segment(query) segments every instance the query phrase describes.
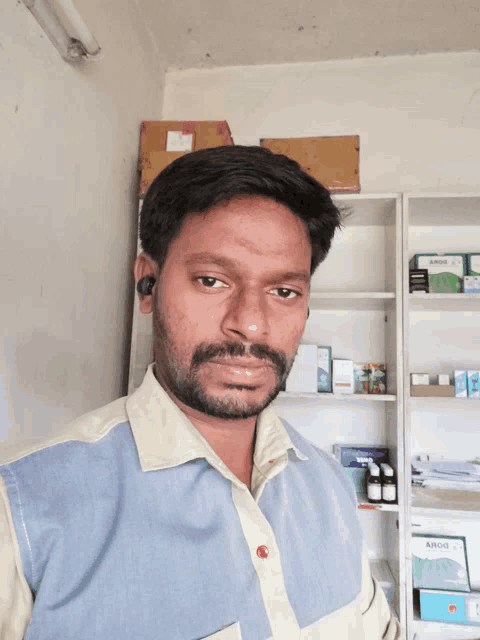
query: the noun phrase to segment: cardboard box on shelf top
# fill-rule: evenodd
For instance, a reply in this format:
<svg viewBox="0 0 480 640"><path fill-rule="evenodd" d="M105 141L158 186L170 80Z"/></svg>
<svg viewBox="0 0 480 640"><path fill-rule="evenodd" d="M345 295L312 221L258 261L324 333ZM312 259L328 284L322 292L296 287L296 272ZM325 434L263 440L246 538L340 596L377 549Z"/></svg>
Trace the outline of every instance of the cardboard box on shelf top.
<svg viewBox="0 0 480 640"><path fill-rule="evenodd" d="M139 165L140 174L139 197L144 198L148 188L158 174L175 159L192 151L221 146L234 145L233 139L227 121L143 121L141 127Z"/></svg>
<svg viewBox="0 0 480 640"><path fill-rule="evenodd" d="M269 139L260 139L260 145L269 149L274 152L283 154L298 162L302 168L332 192L350 192L354 193L360 191L359 171L359 136L351 136Z"/></svg>

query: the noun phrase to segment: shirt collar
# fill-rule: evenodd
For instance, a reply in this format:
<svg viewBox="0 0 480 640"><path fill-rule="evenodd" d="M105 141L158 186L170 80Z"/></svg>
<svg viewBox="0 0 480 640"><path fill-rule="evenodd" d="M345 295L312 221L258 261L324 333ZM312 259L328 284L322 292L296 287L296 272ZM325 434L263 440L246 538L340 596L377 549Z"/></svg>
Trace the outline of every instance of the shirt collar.
<svg viewBox="0 0 480 640"><path fill-rule="evenodd" d="M230 471L213 450L207 441L171 399L155 378L153 370L154 365L150 363L141 386L127 398L126 408L138 452L142 471L148 471L174 467L197 458L204 458L226 477L231 478L236 484L240 482ZM258 415L254 462L259 469L291 450L300 461L309 459L294 446L282 422L270 406Z"/></svg>

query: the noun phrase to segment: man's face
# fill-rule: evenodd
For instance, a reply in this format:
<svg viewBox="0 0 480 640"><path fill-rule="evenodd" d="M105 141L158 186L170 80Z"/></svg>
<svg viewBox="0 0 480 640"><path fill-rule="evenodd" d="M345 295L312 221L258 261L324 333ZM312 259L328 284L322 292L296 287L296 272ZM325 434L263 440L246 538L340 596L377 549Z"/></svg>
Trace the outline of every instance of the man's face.
<svg viewBox="0 0 480 640"><path fill-rule="evenodd" d="M220 205L205 214L194 214L187 219L179 235L172 243L155 289L153 315L155 346L156 375L162 385L186 405L203 413L223 419L244 419L258 414L276 397L291 368L304 328L308 305L311 251L308 235L301 221L284 206L265 198L235 198L226 205Z"/></svg>

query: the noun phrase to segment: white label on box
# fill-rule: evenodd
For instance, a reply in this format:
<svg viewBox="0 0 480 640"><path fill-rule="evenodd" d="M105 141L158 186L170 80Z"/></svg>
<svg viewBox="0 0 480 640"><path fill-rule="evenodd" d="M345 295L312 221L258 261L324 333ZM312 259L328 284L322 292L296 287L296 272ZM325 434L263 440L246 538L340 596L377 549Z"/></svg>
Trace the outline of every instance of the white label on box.
<svg viewBox="0 0 480 640"><path fill-rule="evenodd" d="M193 134L184 134L180 131L168 131L167 135L166 152L188 152L193 150Z"/></svg>
<svg viewBox="0 0 480 640"><path fill-rule="evenodd" d="M439 374L438 379L438 384L441 386L449 386L450 382L450 378L449 374Z"/></svg>
<svg viewBox="0 0 480 640"><path fill-rule="evenodd" d="M462 256L439 256L419 256L417 261L419 269L425 268L428 269L429 275L432 274L442 273L447 271L463 278L464 276L464 265Z"/></svg>

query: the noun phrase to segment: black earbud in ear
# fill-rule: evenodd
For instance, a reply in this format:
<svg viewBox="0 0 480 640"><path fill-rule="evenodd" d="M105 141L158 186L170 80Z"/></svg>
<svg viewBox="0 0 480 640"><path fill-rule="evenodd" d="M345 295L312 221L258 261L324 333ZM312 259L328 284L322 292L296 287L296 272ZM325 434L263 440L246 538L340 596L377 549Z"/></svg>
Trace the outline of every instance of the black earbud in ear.
<svg viewBox="0 0 480 640"><path fill-rule="evenodd" d="M137 283L137 290L141 295L148 296L152 295L153 286L155 285L156 279L152 276L143 276Z"/></svg>

